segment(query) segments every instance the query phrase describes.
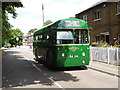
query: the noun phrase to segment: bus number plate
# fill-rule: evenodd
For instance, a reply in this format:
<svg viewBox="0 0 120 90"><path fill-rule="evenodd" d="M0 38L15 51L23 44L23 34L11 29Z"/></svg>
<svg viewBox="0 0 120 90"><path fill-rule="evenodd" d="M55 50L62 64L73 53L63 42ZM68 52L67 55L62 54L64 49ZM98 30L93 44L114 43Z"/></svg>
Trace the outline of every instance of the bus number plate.
<svg viewBox="0 0 120 90"><path fill-rule="evenodd" d="M70 57L78 57L78 55L70 55Z"/></svg>

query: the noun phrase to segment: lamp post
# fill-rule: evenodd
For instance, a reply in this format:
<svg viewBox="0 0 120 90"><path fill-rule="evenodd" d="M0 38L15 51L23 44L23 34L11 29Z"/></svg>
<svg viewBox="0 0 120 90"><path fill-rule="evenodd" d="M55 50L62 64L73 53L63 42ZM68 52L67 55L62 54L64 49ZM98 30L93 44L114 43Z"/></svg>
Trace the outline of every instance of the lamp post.
<svg viewBox="0 0 120 90"><path fill-rule="evenodd" d="M44 6L42 2L42 10L43 22L43 27L44 25Z"/></svg>

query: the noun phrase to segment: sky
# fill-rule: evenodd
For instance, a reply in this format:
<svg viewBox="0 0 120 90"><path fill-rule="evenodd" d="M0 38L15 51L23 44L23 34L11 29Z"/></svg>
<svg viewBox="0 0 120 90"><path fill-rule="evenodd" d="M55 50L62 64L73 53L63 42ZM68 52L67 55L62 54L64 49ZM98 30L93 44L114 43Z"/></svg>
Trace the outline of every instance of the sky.
<svg viewBox="0 0 120 90"><path fill-rule="evenodd" d="M42 28L43 24L42 9L42 4L43 2L44 10L44 21L49 20L53 21L54 22L58 20L67 18L71 17L75 17L75 14L79 13L84 10L90 7L100 1L102 0L21 0L22 3L24 7L22 8L16 8L16 11L18 15L16 18L17 19L13 19L11 15L9 15L9 21L14 27L15 28L19 28L22 32L26 34L29 30L36 28L38 29Z"/></svg>

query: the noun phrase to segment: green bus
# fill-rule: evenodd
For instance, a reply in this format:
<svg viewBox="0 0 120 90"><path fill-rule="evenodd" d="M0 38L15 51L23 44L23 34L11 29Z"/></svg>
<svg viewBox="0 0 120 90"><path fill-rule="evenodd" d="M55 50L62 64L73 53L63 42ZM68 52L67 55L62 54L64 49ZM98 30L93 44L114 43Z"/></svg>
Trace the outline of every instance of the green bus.
<svg viewBox="0 0 120 90"><path fill-rule="evenodd" d="M69 18L65 19L59 20L38 30L37 29L34 33L33 40L34 38L33 45L33 51L35 56L35 60L36 60L43 63L43 64L52 66L57 67L67 67L82 66L89 65L90 55L90 43L89 45L90 40L89 31L90 29L87 23L87 22L84 21L80 19L72 18Z"/></svg>

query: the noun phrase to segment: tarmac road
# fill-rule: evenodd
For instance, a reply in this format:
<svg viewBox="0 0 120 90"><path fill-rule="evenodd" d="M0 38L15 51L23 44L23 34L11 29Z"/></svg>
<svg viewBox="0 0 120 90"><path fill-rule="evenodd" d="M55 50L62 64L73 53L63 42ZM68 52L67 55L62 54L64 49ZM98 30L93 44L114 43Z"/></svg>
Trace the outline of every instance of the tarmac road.
<svg viewBox="0 0 120 90"><path fill-rule="evenodd" d="M13 48L5 50L5 52L3 56L3 61L2 59L3 66L2 70L3 70L2 78L3 84L2 82L3 88L11 88L9 87L16 88L59 88L63 90L68 89L66 88L118 88L118 77L114 77L114 76L103 73L89 69L83 69L79 67L73 68L66 68L61 70L57 69L53 69L48 68L41 64L33 60L34 56L32 53L32 51L26 49L20 48ZM111 89L107 89L109 90Z"/></svg>

